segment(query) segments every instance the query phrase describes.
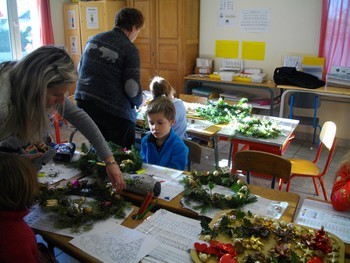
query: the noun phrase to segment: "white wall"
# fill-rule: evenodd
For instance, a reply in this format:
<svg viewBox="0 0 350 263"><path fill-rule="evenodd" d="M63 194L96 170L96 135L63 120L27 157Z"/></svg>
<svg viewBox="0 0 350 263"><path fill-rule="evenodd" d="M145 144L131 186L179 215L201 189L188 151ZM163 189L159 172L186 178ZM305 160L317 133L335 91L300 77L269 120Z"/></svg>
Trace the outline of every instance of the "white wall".
<svg viewBox="0 0 350 263"><path fill-rule="evenodd" d="M217 12L220 0L201 0L200 29L200 50L199 52L201 57L215 57L215 40L236 40L240 42L245 41L261 41L266 43L265 61L259 61L245 60L245 67L255 67L262 68L264 72L268 74L268 79L272 79L274 69L282 65L282 60L285 55L294 55L292 54L318 56L318 48L320 29L322 4L322 0L234 0L234 6L237 10L236 27L217 27ZM350 124L347 115L350 110L350 103L348 99L341 102L330 98L322 97L321 106L319 110L320 121L322 125L327 120L333 120L337 125L337 137L348 141L340 141L349 145L350 137ZM242 32L239 27L239 21L240 10L247 9L257 9L260 8L270 8L270 32L264 33L252 33ZM312 133L313 129L309 129L304 126L299 126L298 130L303 132ZM215 58L215 71L221 66L221 58Z"/></svg>
<svg viewBox="0 0 350 263"><path fill-rule="evenodd" d="M259 61L245 60L245 67L256 67L264 69L264 73L268 73L268 78L272 79L274 69L281 65L282 58L287 54L300 54L317 56L318 52L319 35L320 27L322 1L316 0L234 0L234 6L237 11L236 24L234 27L217 27L217 11L219 7L219 0L201 0L200 29L200 56L205 57L215 57L215 40L236 40L240 42L245 41L257 41L266 43L265 61ZM264 33L252 33L242 32L239 25L240 19L240 11L246 9L260 9L259 8L270 9L270 32ZM217 70L221 65L221 58L215 58L215 69Z"/></svg>
<svg viewBox="0 0 350 263"><path fill-rule="evenodd" d="M51 12L52 24L53 28L55 45L63 45L65 44L64 33L63 10L63 3L67 2L67 3L72 1L66 0L50 0L50 6Z"/></svg>

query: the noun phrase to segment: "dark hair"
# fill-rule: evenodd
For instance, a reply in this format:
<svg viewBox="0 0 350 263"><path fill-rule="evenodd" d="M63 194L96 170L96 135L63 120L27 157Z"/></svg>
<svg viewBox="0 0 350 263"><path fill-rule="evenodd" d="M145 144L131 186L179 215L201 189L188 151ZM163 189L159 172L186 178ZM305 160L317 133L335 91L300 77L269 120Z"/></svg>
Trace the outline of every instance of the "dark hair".
<svg viewBox="0 0 350 263"><path fill-rule="evenodd" d="M115 20L115 26L128 31L132 31L132 27L135 26L137 30L138 29L144 26L144 18L142 14L138 9L126 7L120 10L116 13Z"/></svg>
<svg viewBox="0 0 350 263"><path fill-rule="evenodd" d="M176 110L172 102L168 99L164 97L159 97L150 101L147 107L146 113L148 114L146 115L157 113L164 113L166 119L170 121L175 119Z"/></svg>
<svg viewBox="0 0 350 263"><path fill-rule="evenodd" d="M33 164L29 159L16 154L4 153L0 153L0 210L5 211L21 211L26 209L30 207L33 203L36 195L38 191L39 187L37 179L37 173L35 168Z"/></svg>

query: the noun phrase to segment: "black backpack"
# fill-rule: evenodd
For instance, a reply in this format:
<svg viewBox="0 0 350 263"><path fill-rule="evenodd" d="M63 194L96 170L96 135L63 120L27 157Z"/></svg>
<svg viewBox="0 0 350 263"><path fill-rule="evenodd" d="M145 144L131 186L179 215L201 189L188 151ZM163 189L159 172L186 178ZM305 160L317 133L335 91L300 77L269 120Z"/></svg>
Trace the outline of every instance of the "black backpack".
<svg viewBox="0 0 350 263"><path fill-rule="evenodd" d="M275 69L273 78L276 85L290 85L311 89L315 89L321 87L325 85L325 82L310 74L299 71L297 71L295 67L280 67Z"/></svg>

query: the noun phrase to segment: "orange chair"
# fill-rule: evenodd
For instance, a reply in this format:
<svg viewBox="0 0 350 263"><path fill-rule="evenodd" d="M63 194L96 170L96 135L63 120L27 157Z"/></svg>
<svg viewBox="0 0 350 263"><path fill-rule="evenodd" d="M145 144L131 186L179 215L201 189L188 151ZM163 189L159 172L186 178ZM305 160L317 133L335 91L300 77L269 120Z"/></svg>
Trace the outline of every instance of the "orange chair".
<svg viewBox="0 0 350 263"><path fill-rule="evenodd" d="M287 192L289 191L290 187L291 180L295 177L299 177L312 178L317 196L319 193L317 179L321 185L323 192L325 200L328 201L327 194L323 179L327 172L331 163L334 154L336 143L336 126L334 122L326 121L322 127L319 137L320 142L316 153L315 160L311 161L303 159L290 159L292 166L292 173L289 180L287 184ZM317 165L321 155L321 153L324 148L328 148L328 154L327 159L322 171L321 172Z"/></svg>
<svg viewBox="0 0 350 263"><path fill-rule="evenodd" d="M282 188L283 182L288 182L291 174L291 164L290 160L284 158L284 157L270 153L261 151L247 150L235 152L233 167L235 170L239 170L246 174L247 183L250 184L250 174L253 172L261 174L273 176L271 188L274 189L276 177L279 179L279 190L283 189Z"/></svg>

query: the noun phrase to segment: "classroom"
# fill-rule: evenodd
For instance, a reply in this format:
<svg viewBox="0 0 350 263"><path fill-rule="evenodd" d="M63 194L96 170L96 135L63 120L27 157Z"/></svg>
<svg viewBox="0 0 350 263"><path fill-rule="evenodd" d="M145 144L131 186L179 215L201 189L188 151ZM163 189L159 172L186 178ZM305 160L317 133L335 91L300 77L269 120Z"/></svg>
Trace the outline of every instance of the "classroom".
<svg viewBox="0 0 350 263"><path fill-rule="evenodd" d="M0 7L0 78L0 193L0 223L10 227L0 229L0 262L11 262L161 262L178 263L187 262L350 262L350 124L347 115L350 110L350 18L350 2L346 0L43 0L4 0ZM331 43L322 41L327 18L332 21L330 9L336 6L343 10L337 15L343 19L343 58L336 66L327 62L331 55L320 48ZM9 179L24 180L22 174L32 178L17 186ZM14 196L10 192L23 193L23 199L17 200L22 195ZM291 74L282 80L282 73Z"/></svg>

